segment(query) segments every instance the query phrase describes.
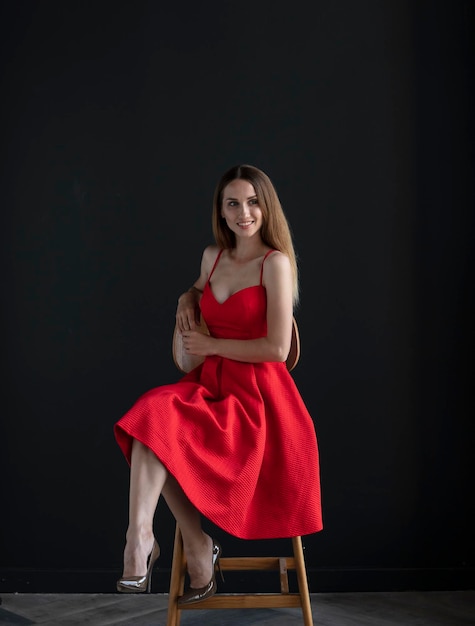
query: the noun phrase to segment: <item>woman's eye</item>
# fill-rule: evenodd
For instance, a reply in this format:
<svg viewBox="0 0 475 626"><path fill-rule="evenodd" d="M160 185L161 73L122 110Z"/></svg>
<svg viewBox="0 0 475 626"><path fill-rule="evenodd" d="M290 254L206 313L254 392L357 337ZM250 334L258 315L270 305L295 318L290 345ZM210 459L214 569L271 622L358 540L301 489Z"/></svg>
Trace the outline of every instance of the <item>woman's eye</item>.
<svg viewBox="0 0 475 626"><path fill-rule="evenodd" d="M258 205L258 201L257 199L253 199L251 200L250 200L249 204L254 205Z"/></svg>

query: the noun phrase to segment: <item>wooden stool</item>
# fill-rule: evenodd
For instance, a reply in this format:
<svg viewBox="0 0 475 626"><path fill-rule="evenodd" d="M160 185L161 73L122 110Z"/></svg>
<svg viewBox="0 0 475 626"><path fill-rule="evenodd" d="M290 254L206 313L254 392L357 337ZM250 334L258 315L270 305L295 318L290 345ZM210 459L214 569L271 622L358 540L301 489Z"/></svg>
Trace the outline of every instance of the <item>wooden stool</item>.
<svg viewBox="0 0 475 626"><path fill-rule="evenodd" d="M228 594L218 593L207 599L195 604L178 607L178 598L183 594L186 569L186 564L181 533L177 524L175 534L175 539L170 583L167 626L180 626L181 610L256 608L268 608L301 607L303 615L303 622L305 626L313 626L313 622L303 550L300 536L292 538L294 557L221 557L220 562L222 571L253 570L275 570L279 572L281 593ZM299 593L289 593L288 569L296 569Z"/></svg>

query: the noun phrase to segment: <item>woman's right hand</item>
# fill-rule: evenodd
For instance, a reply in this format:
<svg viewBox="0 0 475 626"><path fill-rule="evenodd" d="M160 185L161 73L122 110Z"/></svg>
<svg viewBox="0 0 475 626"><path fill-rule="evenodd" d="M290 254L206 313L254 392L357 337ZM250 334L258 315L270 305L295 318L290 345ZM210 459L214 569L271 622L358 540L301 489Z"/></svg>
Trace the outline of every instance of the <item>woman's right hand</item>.
<svg viewBox="0 0 475 626"><path fill-rule="evenodd" d="M200 326L200 312L199 303L201 296L201 291L194 287L191 288L191 289L181 295L178 300L176 315L176 324L180 332L182 332L195 329L197 325Z"/></svg>

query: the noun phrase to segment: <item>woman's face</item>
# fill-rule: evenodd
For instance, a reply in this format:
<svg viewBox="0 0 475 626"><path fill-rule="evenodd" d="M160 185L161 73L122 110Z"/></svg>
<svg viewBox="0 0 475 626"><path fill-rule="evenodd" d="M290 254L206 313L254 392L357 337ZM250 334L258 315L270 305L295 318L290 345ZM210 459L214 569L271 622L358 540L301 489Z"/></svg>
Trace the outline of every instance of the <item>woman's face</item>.
<svg viewBox="0 0 475 626"><path fill-rule="evenodd" d="M238 237L242 237L249 238L259 233L263 222L263 217L253 185L246 180L242 179L237 179L232 181L224 188L222 196L221 215L230 229Z"/></svg>

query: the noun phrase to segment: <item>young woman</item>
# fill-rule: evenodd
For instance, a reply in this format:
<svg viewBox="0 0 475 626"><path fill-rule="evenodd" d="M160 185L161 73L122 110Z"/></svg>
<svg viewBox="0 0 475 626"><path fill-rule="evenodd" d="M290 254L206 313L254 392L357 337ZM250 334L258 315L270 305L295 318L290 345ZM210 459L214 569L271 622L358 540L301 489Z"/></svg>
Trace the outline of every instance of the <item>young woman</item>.
<svg viewBox="0 0 475 626"><path fill-rule="evenodd" d="M180 600L181 604L199 602L217 591L214 571L221 552L219 544L201 530L202 515L230 534L243 539L281 538L314 533L322 529L318 451L314 425L285 363L290 348L293 310L298 298L298 272L290 230L273 184L265 173L250 165L239 165L226 172L215 189L212 221L216 244L204 249L199 278L178 300L176 319L186 352L205 357L203 363L175 383L154 388L143 395L115 426L115 437L130 465L129 525L127 529L123 576L116 585L120 592L140 592L150 589L151 571L160 551L153 532L153 519L159 496L163 495L182 531L190 586ZM198 332L200 313L206 322L211 335Z"/></svg>

